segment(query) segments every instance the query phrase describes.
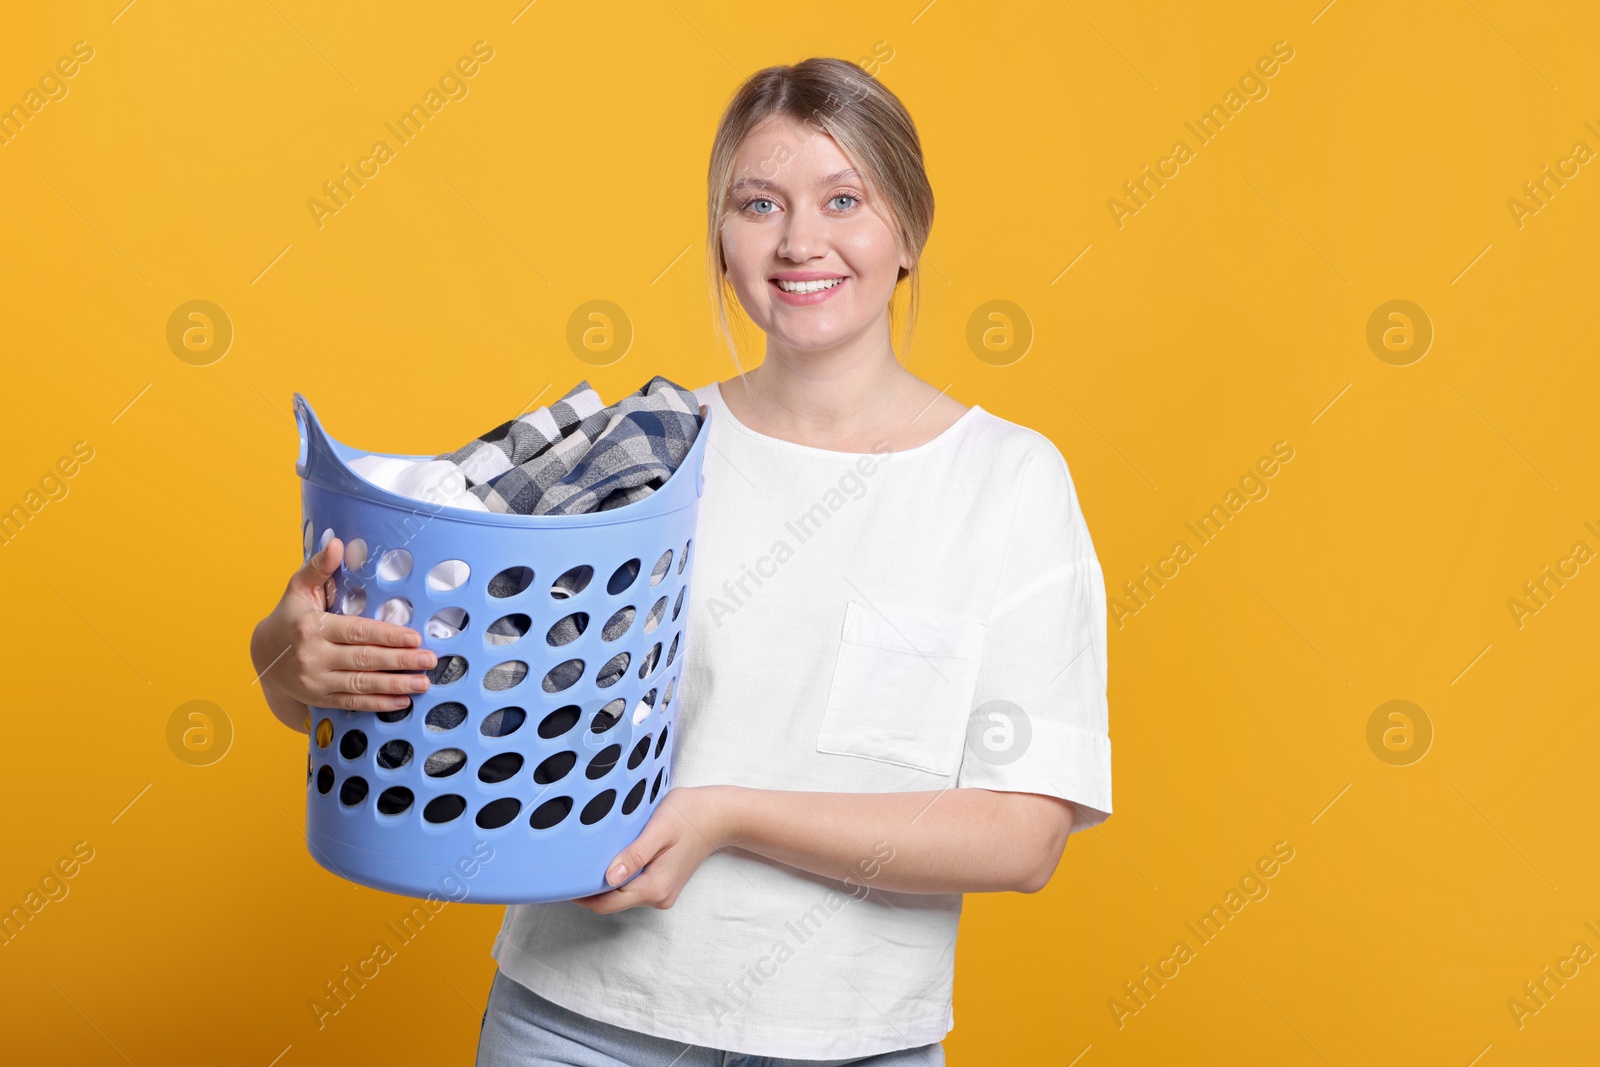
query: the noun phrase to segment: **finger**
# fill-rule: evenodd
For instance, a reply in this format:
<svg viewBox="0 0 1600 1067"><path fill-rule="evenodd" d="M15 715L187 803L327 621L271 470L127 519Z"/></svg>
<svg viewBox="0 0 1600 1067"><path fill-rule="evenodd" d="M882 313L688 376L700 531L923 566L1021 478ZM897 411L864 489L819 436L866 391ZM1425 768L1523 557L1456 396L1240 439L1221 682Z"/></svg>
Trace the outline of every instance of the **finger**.
<svg viewBox="0 0 1600 1067"><path fill-rule="evenodd" d="M431 684L425 675L405 673L390 673L379 671L335 671L328 671L328 685L335 691L352 694L407 695L425 692Z"/></svg>
<svg viewBox="0 0 1600 1067"><path fill-rule="evenodd" d="M339 692L319 700L317 706L354 711L384 712L403 710L411 705L410 697L371 693Z"/></svg>
<svg viewBox="0 0 1600 1067"><path fill-rule="evenodd" d="M394 648L371 644L331 643L324 652L326 669L356 671L427 671L437 666L437 655L431 651L424 649Z"/></svg>
<svg viewBox="0 0 1600 1067"><path fill-rule="evenodd" d="M308 558L302 566L291 578L291 583L300 587L305 591L315 594L333 574L343 560L343 542L335 536L317 552Z"/></svg>
<svg viewBox="0 0 1600 1067"><path fill-rule="evenodd" d="M605 877L606 882L613 887L620 887L630 874L641 870L663 851L667 843L660 831L652 832L651 825L648 821L645 829L635 841L613 858Z"/></svg>
<svg viewBox="0 0 1600 1067"><path fill-rule="evenodd" d="M329 640L343 644L388 646L398 648L415 648L421 644L421 635L417 630L396 624L358 616L336 616L325 621L324 631Z"/></svg>

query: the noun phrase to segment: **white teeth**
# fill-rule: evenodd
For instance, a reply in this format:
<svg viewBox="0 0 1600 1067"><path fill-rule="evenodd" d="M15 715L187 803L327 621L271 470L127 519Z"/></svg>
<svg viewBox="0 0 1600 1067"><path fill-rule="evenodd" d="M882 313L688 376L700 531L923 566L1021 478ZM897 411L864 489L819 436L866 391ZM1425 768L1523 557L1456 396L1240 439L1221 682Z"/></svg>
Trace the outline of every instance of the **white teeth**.
<svg viewBox="0 0 1600 1067"><path fill-rule="evenodd" d="M785 291L793 293L808 293L830 288L842 282L844 278L836 278L823 280L798 282L777 279L778 286Z"/></svg>

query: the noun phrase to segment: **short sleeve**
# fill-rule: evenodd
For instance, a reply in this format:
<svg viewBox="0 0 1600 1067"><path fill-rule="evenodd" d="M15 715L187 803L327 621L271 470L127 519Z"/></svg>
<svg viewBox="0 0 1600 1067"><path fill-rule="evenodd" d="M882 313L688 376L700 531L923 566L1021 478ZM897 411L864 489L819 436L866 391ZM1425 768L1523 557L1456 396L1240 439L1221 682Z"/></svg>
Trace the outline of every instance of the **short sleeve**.
<svg viewBox="0 0 1600 1067"><path fill-rule="evenodd" d="M1073 834L1099 824L1111 815L1111 747L1108 733L1106 597L1104 579L1065 460L1053 443L1041 437L1041 445L1022 463L1008 543L998 569L993 607L987 624L971 724L955 786L1055 795L1076 805Z"/></svg>

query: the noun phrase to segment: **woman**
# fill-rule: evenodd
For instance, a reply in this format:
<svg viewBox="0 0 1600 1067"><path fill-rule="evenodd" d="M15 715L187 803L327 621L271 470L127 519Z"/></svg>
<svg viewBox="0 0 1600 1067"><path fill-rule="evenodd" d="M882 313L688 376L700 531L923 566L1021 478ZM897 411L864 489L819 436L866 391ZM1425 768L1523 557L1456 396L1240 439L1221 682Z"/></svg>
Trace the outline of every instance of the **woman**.
<svg viewBox="0 0 1600 1067"><path fill-rule="evenodd" d="M710 167L708 259L725 334L724 283L767 338L760 367L695 391L712 415L681 689L675 782L635 842L616 858L608 891L573 902L510 906L492 952L498 964L478 1049L479 1065L939 1064L950 1027L954 945L963 892L1040 890L1053 874L1068 837L1110 815L1104 579L1063 457L1046 436L946 396L899 365L890 338L890 299L902 281L914 288L934 209L915 126L896 97L855 65L827 58L760 71L738 91L718 127ZM426 689L433 658L408 628L324 614L323 588L344 551L336 538L303 567L252 642L259 669L288 644L294 653L262 676L269 703L282 722L303 730L308 705L379 711L400 708Z"/></svg>

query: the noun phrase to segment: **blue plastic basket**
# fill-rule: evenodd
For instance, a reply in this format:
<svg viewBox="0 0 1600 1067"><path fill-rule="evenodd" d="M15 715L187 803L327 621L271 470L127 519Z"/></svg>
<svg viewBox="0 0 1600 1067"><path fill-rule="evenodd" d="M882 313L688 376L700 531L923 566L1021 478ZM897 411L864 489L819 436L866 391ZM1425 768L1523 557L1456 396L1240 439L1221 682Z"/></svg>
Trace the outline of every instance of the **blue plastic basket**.
<svg viewBox="0 0 1600 1067"><path fill-rule="evenodd" d="M635 503L600 513L558 516L509 515L437 506L378 488L347 466L363 453L330 438L303 397L295 393L306 557L335 535L345 542L345 560L335 575L334 612L371 617L409 605L410 622L440 659L437 674L464 667L459 679L431 686L404 711L375 713L312 707L307 780L307 844L318 864L353 882L406 895L488 903L530 903L570 899L604 890L606 864L635 838L672 782L673 722L685 649L686 612L709 412L685 460L661 488ZM428 622L437 615L460 631L442 639L430 635Z"/></svg>

